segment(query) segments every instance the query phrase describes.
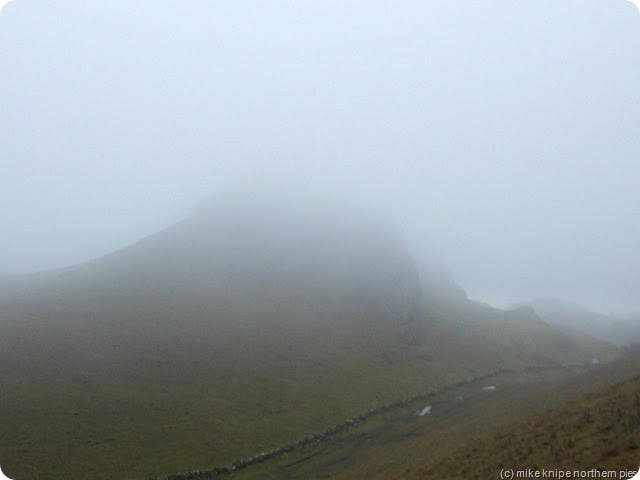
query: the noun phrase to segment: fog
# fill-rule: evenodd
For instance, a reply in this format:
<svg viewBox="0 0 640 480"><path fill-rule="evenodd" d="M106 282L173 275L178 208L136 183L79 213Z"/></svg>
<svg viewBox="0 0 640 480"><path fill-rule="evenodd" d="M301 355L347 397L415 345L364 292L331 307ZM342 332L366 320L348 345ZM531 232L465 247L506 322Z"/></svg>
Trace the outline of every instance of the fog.
<svg viewBox="0 0 640 480"><path fill-rule="evenodd" d="M436 260L447 267L472 298L499 305L537 297L563 297L602 311L640 311L640 12L630 1L618 0L383 2L110 1L106 2L15 0L5 4L0 15L0 273L24 273L71 265L104 255L183 219L203 198L230 190L265 186L302 189L372 208L394 218L416 258Z"/></svg>

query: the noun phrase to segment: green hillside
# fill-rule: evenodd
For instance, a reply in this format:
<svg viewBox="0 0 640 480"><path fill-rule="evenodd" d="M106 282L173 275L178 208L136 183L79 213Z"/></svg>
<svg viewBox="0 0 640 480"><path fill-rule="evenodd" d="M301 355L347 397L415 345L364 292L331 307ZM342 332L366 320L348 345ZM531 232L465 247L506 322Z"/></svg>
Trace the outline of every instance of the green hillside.
<svg viewBox="0 0 640 480"><path fill-rule="evenodd" d="M494 434L470 443L452 452L432 467L422 469L410 478L484 479L493 477L502 468L511 468L515 470L538 469L587 472L593 469L615 472L616 476L610 478L631 478L632 474L626 477L620 477L620 472L637 471L640 461L640 349L636 349L616 365L616 371L608 370L598 372L585 380L579 390L592 390L557 406L531 416ZM619 380L614 385L599 389L593 387L600 382L605 383L606 377ZM625 376L625 380L618 379Z"/></svg>
<svg viewBox="0 0 640 480"><path fill-rule="evenodd" d="M504 312L468 302L458 287L442 290L420 280L417 267L390 223L366 212L316 203L303 205L270 198L243 203L233 196L204 205L186 220L121 251L77 267L2 281L0 288L0 376L4 392L0 398L0 464L7 475L22 480L46 478L133 479L222 465L296 440L382 404L392 402L499 369L588 363L594 356L606 362L618 352L606 343L553 330L528 309Z"/></svg>
<svg viewBox="0 0 640 480"><path fill-rule="evenodd" d="M640 349L627 351L616 361L587 368L569 368L529 369L517 372L501 372L478 381L460 384L393 411L372 422L336 437L331 441L303 449L295 455L234 475L241 479L283 480L292 478L350 480L422 480L435 478L476 479L499 478L502 468L517 470L565 469L589 471L594 468L620 470L637 468L638 409ZM417 414L427 404L431 406L430 414L422 417Z"/></svg>

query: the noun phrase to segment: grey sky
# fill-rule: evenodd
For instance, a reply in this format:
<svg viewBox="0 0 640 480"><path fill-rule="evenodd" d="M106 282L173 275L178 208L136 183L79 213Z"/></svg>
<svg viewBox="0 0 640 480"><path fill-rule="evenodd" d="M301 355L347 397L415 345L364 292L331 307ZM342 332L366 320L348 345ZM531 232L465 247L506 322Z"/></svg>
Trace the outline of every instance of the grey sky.
<svg viewBox="0 0 640 480"><path fill-rule="evenodd" d="M418 256L438 257L472 297L498 302L552 295L568 298L600 310L640 310L640 13L627 0L459 1L307 1L128 1L13 0L0 13L0 205L1 209L0 272L26 272L78 263L108 253L183 218L201 198L229 188L259 183L297 185L330 192L392 213Z"/></svg>

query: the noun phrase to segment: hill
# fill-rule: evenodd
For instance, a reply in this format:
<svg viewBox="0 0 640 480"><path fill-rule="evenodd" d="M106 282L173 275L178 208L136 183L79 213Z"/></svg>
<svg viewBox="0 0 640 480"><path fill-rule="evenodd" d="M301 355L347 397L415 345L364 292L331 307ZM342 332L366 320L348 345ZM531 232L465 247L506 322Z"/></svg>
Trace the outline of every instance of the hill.
<svg viewBox="0 0 640 480"><path fill-rule="evenodd" d="M564 330L584 332L594 337L619 345L628 345L635 342L640 342L640 317L623 317L611 314L607 315L591 311L575 303L560 299L536 299L525 304L532 307L541 318L550 324Z"/></svg>
<svg viewBox="0 0 640 480"><path fill-rule="evenodd" d="M556 331L527 309L505 312L473 304L453 282L435 282L419 270L389 220L356 208L278 195L252 196L225 195L206 202L184 221L113 254L77 267L4 280L0 286L0 376L5 394L0 398L0 463L8 476L18 478L140 478L219 465L291 442L379 406L503 368L584 364L596 356L604 361L616 355L616 350L603 342Z"/></svg>

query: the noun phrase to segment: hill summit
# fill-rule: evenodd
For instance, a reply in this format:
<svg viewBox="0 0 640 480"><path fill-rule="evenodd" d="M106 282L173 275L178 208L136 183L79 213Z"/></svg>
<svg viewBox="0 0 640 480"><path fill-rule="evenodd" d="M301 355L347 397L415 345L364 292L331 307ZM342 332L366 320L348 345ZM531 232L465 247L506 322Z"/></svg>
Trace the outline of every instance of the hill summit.
<svg viewBox="0 0 640 480"><path fill-rule="evenodd" d="M205 305L208 312L217 311L224 317L276 310L289 313L299 321L306 317L357 311L400 326L411 320L419 301L420 287L417 268L391 221L362 209L286 194L229 194L203 201L187 219L133 245L84 265L45 274L37 284L38 295L33 295L33 287L26 292L29 302L49 306L51 302L103 313L105 305L131 305L136 310L172 310Z"/></svg>

